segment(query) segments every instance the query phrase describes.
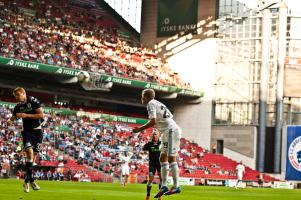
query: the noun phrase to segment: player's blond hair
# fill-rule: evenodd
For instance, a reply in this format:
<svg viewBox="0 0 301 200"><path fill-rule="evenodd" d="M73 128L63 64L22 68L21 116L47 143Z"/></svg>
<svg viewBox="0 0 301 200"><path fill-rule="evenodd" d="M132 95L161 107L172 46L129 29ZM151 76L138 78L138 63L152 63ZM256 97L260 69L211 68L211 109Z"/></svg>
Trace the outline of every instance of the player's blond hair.
<svg viewBox="0 0 301 200"><path fill-rule="evenodd" d="M25 89L21 87L18 87L13 90L13 94L16 94L18 92L26 93Z"/></svg>
<svg viewBox="0 0 301 200"><path fill-rule="evenodd" d="M152 89L144 89L142 93L143 96L148 98L149 99L154 99L155 97L155 91Z"/></svg>

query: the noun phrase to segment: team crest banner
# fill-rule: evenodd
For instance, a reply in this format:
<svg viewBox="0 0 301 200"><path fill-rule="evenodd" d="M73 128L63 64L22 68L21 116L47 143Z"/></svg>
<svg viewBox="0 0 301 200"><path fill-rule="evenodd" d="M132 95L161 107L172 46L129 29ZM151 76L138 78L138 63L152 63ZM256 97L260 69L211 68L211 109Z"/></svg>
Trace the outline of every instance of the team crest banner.
<svg viewBox="0 0 301 200"><path fill-rule="evenodd" d="M157 32L157 37L163 37L172 36L182 31L187 32L193 31L197 29L198 7L198 0L158 0L158 9Z"/></svg>
<svg viewBox="0 0 301 200"><path fill-rule="evenodd" d="M301 126L288 126L287 129L287 149L286 154L287 152L286 159L286 174L285 179L288 180L301 180Z"/></svg>

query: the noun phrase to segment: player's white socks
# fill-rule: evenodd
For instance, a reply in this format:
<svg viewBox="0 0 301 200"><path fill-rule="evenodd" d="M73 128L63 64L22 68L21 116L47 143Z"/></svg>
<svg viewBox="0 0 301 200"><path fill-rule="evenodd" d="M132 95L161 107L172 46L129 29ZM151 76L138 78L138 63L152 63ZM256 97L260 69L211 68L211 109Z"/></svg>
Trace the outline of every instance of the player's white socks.
<svg viewBox="0 0 301 200"><path fill-rule="evenodd" d="M167 186L167 182L169 170L169 163L167 162L163 162L159 163L161 164L161 170L162 182L162 186Z"/></svg>
<svg viewBox="0 0 301 200"><path fill-rule="evenodd" d="M176 188L179 187L179 168L177 162L172 162L169 167L170 169L171 174L172 172L173 181L174 185L172 185Z"/></svg>

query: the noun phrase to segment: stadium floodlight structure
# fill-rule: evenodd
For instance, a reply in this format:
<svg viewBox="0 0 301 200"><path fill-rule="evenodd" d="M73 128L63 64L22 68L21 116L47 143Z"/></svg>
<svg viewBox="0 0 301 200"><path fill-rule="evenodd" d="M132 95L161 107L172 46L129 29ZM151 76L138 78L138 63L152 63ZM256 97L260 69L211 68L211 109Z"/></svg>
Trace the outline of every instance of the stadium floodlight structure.
<svg viewBox="0 0 301 200"><path fill-rule="evenodd" d="M274 48L270 45L271 33L271 8L279 8L280 4L284 4L276 0L258 0L258 9L261 14L262 12L262 60L261 71L260 94L260 114L259 119L258 154L258 161L257 165L259 171L263 172L264 170L265 157L266 131L267 98L268 94L268 90L267 89L269 85L268 80L268 76L270 63L270 56L271 48ZM281 101L278 97L279 91L284 88L278 85L283 83L283 70L284 64L283 62L280 70L278 62L276 73L278 73L278 78L276 81L277 85L276 94L277 92L276 106L277 104L276 113L276 119L275 124L276 128L275 139L275 154L274 158L275 162L275 168L276 172L280 173L280 166L281 134L281 127L282 111L283 103L279 104L278 102L282 102L283 96L282 94ZM278 55L277 58L279 62L279 56L282 56L284 61L285 52L279 55L279 52L284 48L279 49L282 41L285 46L285 36L281 35L282 32L286 33L286 21L285 26L281 26L284 20L280 20L284 12L279 12L278 23ZM282 81L278 81L280 77ZM280 35L282 40L280 42ZM280 30L281 27L284 30ZM279 158L279 160L275 158Z"/></svg>
<svg viewBox="0 0 301 200"><path fill-rule="evenodd" d="M278 16L278 28L277 32L278 36L278 43L277 50L278 48L277 63L277 74L276 83L277 87L276 92L276 110L275 133L274 160L274 173L280 173L281 169L281 134L283 123L283 92L284 70L284 62L286 54L286 43L287 21L287 7L285 2L281 1L281 2L273 0L261 0L259 6L259 10L263 13L262 34L263 40L262 49L263 53L262 62L262 68L261 79L263 80L260 85L261 94L260 109L259 146L259 152L262 152L257 156L259 157L258 164L259 171L264 171L264 162L265 142L266 120L266 94L265 94L268 83L266 79L266 75L269 67L269 48L271 24L270 21L270 8L275 8L279 9Z"/></svg>
<svg viewBox="0 0 301 200"><path fill-rule="evenodd" d="M220 11L220 17L217 21L218 32L217 36L218 42L217 72L215 86L215 111L214 123L220 125L224 124L241 125L250 125L259 127L258 138L257 168L261 171L265 170L265 138L266 127L275 127L274 171L278 173L280 169L279 164L281 144L280 138L281 134L281 128L284 122L283 118L285 107L283 109L283 80L284 62L286 55L286 46L289 39L286 34L291 31L286 22L291 20L291 17L287 17L287 9L283 1L257 1L258 4L257 9L240 9L246 5L240 4L233 4L234 12L229 10L229 4L225 3L221 4L220 8L224 9L224 12Z"/></svg>
<svg viewBox="0 0 301 200"><path fill-rule="evenodd" d="M284 95L284 85L283 87L284 81L284 72L285 58L287 53L286 50L286 44L287 22L287 18L288 20L287 11L287 7L285 3L284 2L280 2L279 7L279 15L278 38L278 48L277 71L278 71L277 78L277 82L276 105L276 119L275 132L274 163L274 172L276 173L280 173L281 171L281 142L283 122L283 109L284 105L283 101Z"/></svg>
<svg viewBox="0 0 301 200"><path fill-rule="evenodd" d="M262 11L269 8L274 7L279 7L280 0L257 0L257 9L260 11Z"/></svg>

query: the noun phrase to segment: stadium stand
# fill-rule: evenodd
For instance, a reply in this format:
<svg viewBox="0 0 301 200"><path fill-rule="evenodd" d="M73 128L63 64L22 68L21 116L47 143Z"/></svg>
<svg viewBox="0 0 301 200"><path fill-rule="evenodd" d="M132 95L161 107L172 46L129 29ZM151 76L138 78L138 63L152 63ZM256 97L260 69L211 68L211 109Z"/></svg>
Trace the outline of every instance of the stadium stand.
<svg viewBox="0 0 301 200"><path fill-rule="evenodd" d="M147 179L148 165L147 154L141 150L143 146L150 138L152 129L143 134L135 135L131 135L131 129L135 124L115 122L111 122L99 119L90 119L84 116L80 117L74 115L64 116L57 114L48 114L45 119L46 123L44 129L44 145L39 156L38 166L53 167L59 169L63 168L62 172L66 180L70 172L73 180L78 180L78 174L84 174L90 181L101 181L112 182L113 178L119 176L118 156L119 152L130 151L134 153L131 159L130 167L132 175L136 177L138 182L143 182ZM181 141L181 148L179 155L180 176L198 179L210 179L217 180L236 179L236 175L235 168L238 163L222 155L214 154L192 142L182 138ZM20 165L24 162L24 158L21 153L21 143L19 135L20 131L21 120L16 121L14 126L7 127L4 121L11 116L11 110L1 105L0 110L1 119L0 122L1 131L0 138L0 160L1 166L6 166L7 172L10 166ZM246 166L246 174L243 180L250 181L257 181L259 172ZM278 180L266 175L263 180L268 181ZM43 172L46 180L46 172Z"/></svg>
<svg viewBox="0 0 301 200"><path fill-rule="evenodd" d="M164 85L171 85L188 89L191 85L182 81L177 73L170 69L165 61L160 59L148 49L130 45L130 43L118 36L118 25L111 19L105 15L103 10L95 5L90 1L57 1L41 0L35 5L35 1L25 0L19 1L1 0L0 3L0 56L4 57L24 60L34 62L60 66L93 72L97 72L110 75L144 81L158 83Z"/></svg>

